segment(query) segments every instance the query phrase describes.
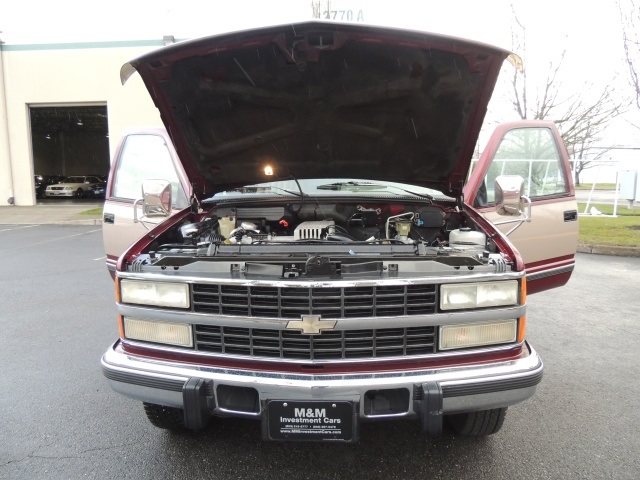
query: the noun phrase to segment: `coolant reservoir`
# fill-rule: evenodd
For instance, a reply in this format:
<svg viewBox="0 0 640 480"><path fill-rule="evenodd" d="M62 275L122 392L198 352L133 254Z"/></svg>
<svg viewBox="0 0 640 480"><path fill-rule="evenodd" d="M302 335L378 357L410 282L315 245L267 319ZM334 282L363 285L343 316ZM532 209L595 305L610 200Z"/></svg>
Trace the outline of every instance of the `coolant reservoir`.
<svg viewBox="0 0 640 480"><path fill-rule="evenodd" d="M449 237L449 245L471 245L486 246L486 235L482 232L474 231L469 228L460 228L462 229L451 230Z"/></svg>
<svg viewBox="0 0 640 480"><path fill-rule="evenodd" d="M218 219L219 225L219 232L224 238L228 238L231 231L235 228L236 220L235 216L229 216L227 217L222 217Z"/></svg>

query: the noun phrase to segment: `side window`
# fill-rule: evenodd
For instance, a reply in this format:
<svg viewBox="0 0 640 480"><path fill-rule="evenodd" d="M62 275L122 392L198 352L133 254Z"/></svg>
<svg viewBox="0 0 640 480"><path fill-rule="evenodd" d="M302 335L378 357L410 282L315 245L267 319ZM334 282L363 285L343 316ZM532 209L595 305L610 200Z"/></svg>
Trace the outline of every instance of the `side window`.
<svg viewBox="0 0 640 480"><path fill-rule="evenodd" d="M138 134L127 136L120 158L114 180L113 197L133 200L141 198L141 184L146 179L161 179L168 180L172 186L172 192L173 206L178 209L185 208L188 204L186 195L180 183L167 146L163 137L150 134Z"/></svg>
<svg viewBox="0 0 640 480"><path fill-rule="evenodd" d="M495 178L500 175L521 175L525 181L525 194L533 200L568 192L568 186L562 166L562 159L552 133L548 128L521 128L508 131L503 138L487 171L485 181L487 188L487 202L492 203L495 199L493 187Z"/></svg>

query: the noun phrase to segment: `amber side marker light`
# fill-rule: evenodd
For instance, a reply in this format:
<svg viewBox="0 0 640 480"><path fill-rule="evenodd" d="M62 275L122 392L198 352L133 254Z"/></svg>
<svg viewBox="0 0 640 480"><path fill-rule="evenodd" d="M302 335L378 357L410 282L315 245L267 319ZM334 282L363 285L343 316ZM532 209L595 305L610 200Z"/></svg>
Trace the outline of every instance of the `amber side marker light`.
<svg viewBox="0 0 640 480"><path fill-rule="evenodd" d="M518 327L518 332L517 339L518 343L520 343L524 342L525 338L526 326L526 316L523 316L519 318Z"/></svg>
<svg viewBox="0 0 640 480"><path fill-rule="evenodd" d="M123 315L117 315L118 321L118 325L120 339L125 339ZM120 294L120 279L116 277L114 282L115 286L115 293L116 303L120 303L121 299Z"/></svg>
<svg viewBox="0 0 640 480"><path fill-rule="evenodd" d="M518 343L523 343L525 339L526 333L526 315L519 318L518 324L518 328L517 339ZM521 283L520 304L525 306L526 302L527 291L526 284L526 277L523 277Z"/></svg>
<svg viewBox="0 0 640 480"><path fill-rule="evenodd" d="M120 338L124 340L125 339L124 320L124 319L122 315L118 315L118 322L119 334Z"/></svg>
<svg viewBox="0 0 640 480"><path fill-rule="evenodd" d="M121 279L117 278L115 280L115 294L116 302L119 303L121 302L120 291L120 280Z"/></svg>

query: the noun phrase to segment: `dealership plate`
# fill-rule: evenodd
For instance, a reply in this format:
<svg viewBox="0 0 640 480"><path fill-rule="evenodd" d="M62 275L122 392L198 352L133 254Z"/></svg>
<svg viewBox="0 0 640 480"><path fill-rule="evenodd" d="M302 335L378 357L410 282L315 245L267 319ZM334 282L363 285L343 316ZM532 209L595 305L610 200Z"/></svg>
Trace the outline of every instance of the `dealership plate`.
<svg viewBox="0 0 640 480"><path fill-rule="evenodd" d="M295 401L269 400L267 406L266 413L263 419L264 432L269 440L335 441L352 442L357 441L357 411L355 402Z"/></svg>

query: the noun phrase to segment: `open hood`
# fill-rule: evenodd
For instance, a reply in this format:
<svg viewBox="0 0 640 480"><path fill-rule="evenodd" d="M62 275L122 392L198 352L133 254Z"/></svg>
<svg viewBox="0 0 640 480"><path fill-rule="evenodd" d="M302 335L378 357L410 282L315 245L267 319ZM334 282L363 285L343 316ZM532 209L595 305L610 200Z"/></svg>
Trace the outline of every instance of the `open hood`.
<svg viewBox="0 0 640 480"><path fill-rule="evenodd" d="M122 83L137 69L150 92L198 196L249 184L288 178L362 178L400 182L434 188L454 197L460 195L486 109L501 66L509 52L484 44L420 32L359 25L310 22L238 32L179 43L148 54L122 66ZM264 176L266 166L272 167L272 177Z"/></svg>

